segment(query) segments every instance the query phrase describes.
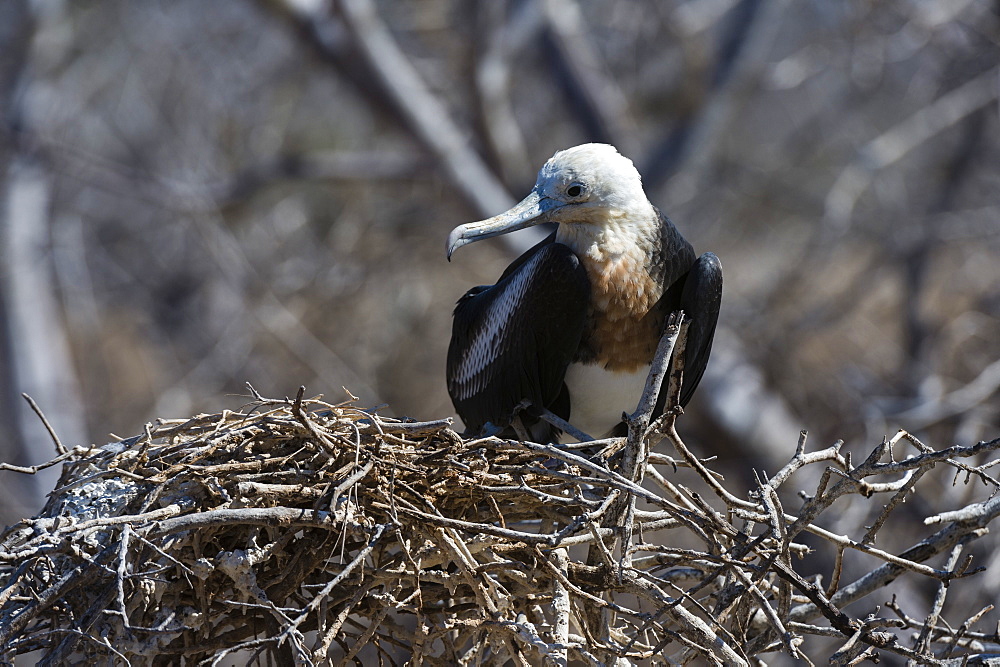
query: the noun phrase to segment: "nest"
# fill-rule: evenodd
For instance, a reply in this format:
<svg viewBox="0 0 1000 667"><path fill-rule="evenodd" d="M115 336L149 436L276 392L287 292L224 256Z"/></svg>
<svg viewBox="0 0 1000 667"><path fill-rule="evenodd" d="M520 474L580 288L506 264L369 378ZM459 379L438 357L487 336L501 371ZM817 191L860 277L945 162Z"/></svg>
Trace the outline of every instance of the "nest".
<svg viewBox="0 0 1000 667"><path fill-rule="evenodd" d="M607 664L619 659L658 664L692 661L747 665L756 656L775 651L806 659L804 637L836 638L832 659L846 664L885 650L919 660L944 646L955 655L972 655L994 645L995 635L975 631L976 618L946 624L940 614L915 620L897 606L895 615L852 619L840 608L905 574L929 580L943 592L973 570L957 555L1000 511L995 500L937 519L946 527L908 551L895 555L818 527L818 516L844 494L881 495L881 526L920 476L938 463L960 466L975 480L989 475L958 460L1000 447L1000 441L893 460L886 442L856 467L841 455L838 446L807 453L804 437L788 466L760 483L747 499L737 498L677 437L671 414L634 436L573 448L494 438L462 439L447 421L415 422L392 419L349 405L301 398L255 401L241 410L147 425L145 434L100 448L78 448L59 455L64 472L43 513L7 529L0 543L4 587L0 591L0 658L37 651L48 664L77 660L130 663L247 661L261 654L296 664L359 662L454 664ZM830 543L840 557L826 586L795 571L794 564L807 549L797 537L807 533ZM783 509L777 491L796 470L817 464L827 467L818 488L792 516ZM861 583L838 581L844 552L861 549L880 563ZM628 474L630 450L646 462L640 474ZM649 451L661 439L672 445L671 457ZM950 554L946 564L933 567L923 563L937 554ZM901 433L892 441L901 447L913 438ZM865 478L893 479L876 486Z"/></svg>

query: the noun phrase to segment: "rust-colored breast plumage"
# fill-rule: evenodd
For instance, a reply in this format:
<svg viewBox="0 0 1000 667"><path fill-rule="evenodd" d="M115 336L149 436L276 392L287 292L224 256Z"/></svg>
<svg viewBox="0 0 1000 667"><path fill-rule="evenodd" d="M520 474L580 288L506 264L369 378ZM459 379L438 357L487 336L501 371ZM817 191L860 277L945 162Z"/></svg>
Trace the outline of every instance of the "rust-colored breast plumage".
<svg viewBox="0 0 1000 667"><path fill-rule="evenodd" d="M648 258L637 251L612 258L586 256L581 259L591 281L592 311L587 330L584 334L585 348L582 352L583 361L600 364L609 370L633 372L651 363L661 333L664 315L658 306L664 288L650 274L647 266Z"/></svg>

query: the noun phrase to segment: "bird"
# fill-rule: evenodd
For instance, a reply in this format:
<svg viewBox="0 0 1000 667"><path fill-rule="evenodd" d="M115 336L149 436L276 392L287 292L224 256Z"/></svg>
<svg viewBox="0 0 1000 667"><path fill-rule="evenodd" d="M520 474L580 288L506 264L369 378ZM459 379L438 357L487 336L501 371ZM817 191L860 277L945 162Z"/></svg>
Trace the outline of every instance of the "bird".
<svg viewBox="0 0 1000 667"><path fill-rule="evenodd" d="M487 435L511 431L516 425L535 442L558 442L563 432L538 416L544 408L593 438L626 434L623 411L638 404L659 341L671 312L682 310L689 322L680 405L688 404L709 359L721 305L723 272L717 255L707 252L699 257L671 221L649 202L634 163L609 144L589 143L558 151L544 164L530 193L510 210L488 219L459 225L447 237L447 258L467 244L538 224L555 223L557 229L510 264L494 285L479 285L467 291L456 304L446 366L447 390L468 434ZM663 397L653 416L663 411Z"/></svg>

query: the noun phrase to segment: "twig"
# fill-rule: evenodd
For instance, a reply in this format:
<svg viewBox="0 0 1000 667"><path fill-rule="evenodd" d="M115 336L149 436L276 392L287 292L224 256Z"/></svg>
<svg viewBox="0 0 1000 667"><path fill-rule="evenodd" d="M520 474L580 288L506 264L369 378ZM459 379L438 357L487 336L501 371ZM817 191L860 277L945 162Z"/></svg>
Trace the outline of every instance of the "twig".
<svg viewBox="0 0 1000 667"><path fill-rule="evenodd" d="M921 631L914 645L914 649L919 653L925 653L929 648L931 639L929 630L937 623L943 608L948 589L946 582L942 582L939 586L930 610L924 622L924 627ZM951 570L956 568L959 558L964 547L962 542L953 547L946 562L945 569Z"/></svg>
<svg viewBox="0 0 1000 667"><path fill-rule="evenodd" d="M42 422L53 442L58 455L64 455L68 453L67 449L61 442L55 431L33 398L26 393L21 393L22 397L26 400L31 408Z"/></svg>
<svg viewBox="0 0 1000 667"><path fill-rule="evenodd" d="M564 667L568 664L568 651L571 615L570 591L563 583L568 573L569 553L564 547L552 551L551 557L553 565L563 577L553 577L553 634L555 642L562 647L552 657L556 665Z"/></svg>

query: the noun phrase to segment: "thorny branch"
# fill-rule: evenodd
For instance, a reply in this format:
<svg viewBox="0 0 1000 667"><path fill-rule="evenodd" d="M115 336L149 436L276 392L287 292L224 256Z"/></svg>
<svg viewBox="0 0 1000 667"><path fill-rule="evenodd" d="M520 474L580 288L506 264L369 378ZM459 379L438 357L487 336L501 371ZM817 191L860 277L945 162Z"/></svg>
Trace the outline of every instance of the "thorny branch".
<svg viewBox="0 0 1000 667"><path fill-rule="evenodd" d="M777 651L808 662L821 658L845 665L886 652L925 665L1000 651L1000 637L986 626L993 608L954 611L955 592L979 571L968 556L1000 512L996 482L989 474L1000 439L935 451L902 430L855 464L842 443L810 452L803 432L788 463L745 495L690 451L675 430L682 367L666 360L682 356L685 329L678 319L666 330L656 373L630 423L629 437L564 446L488 438L462 439L447 420L411 422L315 398L267 399L256 393L242 411L155 422L139 436L108 445L62 452L50 465L63 464L63 475L43 513L11 527L0 537L0 660L38 650L48 661L136 659L155 656L216 663L240 650L313 665L368 658L390 663L445 661L556 665L614 660L746 664ZM983 497L923 519L904 514L905 500L934 478L965 484ZM936 592L929 613L916 613L892 596L895 579L927 580ZM871 520L848 535L834 515L848 503L863 504ZM651 419L661 381L666 393L664 417Z"/></svg>

